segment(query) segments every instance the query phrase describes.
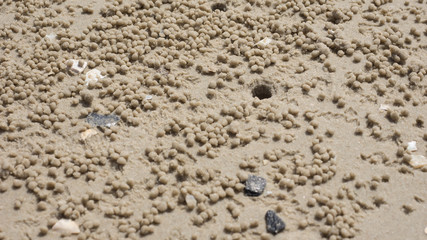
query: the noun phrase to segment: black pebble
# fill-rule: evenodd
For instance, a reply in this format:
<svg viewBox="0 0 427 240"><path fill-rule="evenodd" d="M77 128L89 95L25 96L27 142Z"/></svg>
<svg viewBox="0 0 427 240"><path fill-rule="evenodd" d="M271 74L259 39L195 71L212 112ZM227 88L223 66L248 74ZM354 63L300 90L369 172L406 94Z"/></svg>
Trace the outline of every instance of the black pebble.
<svg viewBox="0 0 427 240"><path fill-rule="evenodd" d="M95 126L108 126L106 127L112 126L117 123L120 119L117 115L102 115L95 113L91 113L87 116L86 120L90 125Z"/></svg>
<svg viewBox="0 0 427 240"><path fill-rule="evenodd" d="M258 196L262 194L266 186L266 181L264 178L252 175L250 175L246 181L244 191L247 196Z"/></svg>
<svg viewBox="0 0 427 240"><path fill-rule="evenodd" d="M284 230L286 226L283 220L279 217L277 215L274 211L270 210L268 210L265 215L265 219L267 228L267 232L274 234L274 235Z"/></svg>

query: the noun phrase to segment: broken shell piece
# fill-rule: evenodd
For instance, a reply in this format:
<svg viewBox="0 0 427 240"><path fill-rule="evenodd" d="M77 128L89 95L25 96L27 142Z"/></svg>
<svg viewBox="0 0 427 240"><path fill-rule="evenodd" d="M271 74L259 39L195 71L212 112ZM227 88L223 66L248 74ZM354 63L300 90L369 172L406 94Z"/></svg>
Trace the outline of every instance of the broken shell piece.
<svg viewBox="0 0 427 240"><path fill-rule="evenodd" d="M51 33L45 36L45 37L51 41L55 39L57 35L55 33Z"/></svg>
<svg viewBox="0 0 427 240"><path fill-rule="evenodd" d="M79 73L83 72L87 65L87 62L80 60L71 59L67 61L71 61L73 63L69 70L70 71L75 74L79 74Z"/></svg>
<svg viewBox="0 0 427 240"><path fill-rule="evenodd" d="M81 139L84 140L88 138L97 134L97 131L93 129L89 129L81 133Z"/></svg>
<svg viewBox="0 0 427 240"><path fill-rule="evenodd" d="M425 166L427 166L427 158L422 155L411 155L411 159L409 163L413 168L421 168Z"/></svg>
<svg viewBox="0 0 427 240"><path fill-rule="evenodd" d="M412 152L417 151L416 142L417 141L410 141L412 142L408 142L408 145L407 150Z"/></svg>
<svg viewBox="0 0 427 240"><path fill-rule="evenodd" d="M148 95L144 98L147 100L150 100L154 97L152 95Z"/></svg>
<svg viewBox="0 0 427 240"><path fill-rule="evenodd" d="M257 43L255 44L257 45L261 45L265 47L266 46L272 42L272 39L267 37Z"/></svg>
<svg viewBox="0 0 427 240"><path fill-rule="evenodd" d="M90 82L96 82L105 77L106 76L102 76L100 71L97 69L93 69L89 71L86 74L85 84L86 86L89 85Z"/></svg>
<svg viewBox="0 0 427 240"><path fill-rule="evenodd" d="M79 227L74 221L66 219L60 219L52 228L52 229L59 232L63 234L76 234L80 233L80 231Z"/></svg>
<svg viewBox="0 0 427 240"><path fill-rule="evenodd" d="M389 110L390 108L390 106L385 104L381 104L379 108L380 113L381 112L385 112Z"/></svg>

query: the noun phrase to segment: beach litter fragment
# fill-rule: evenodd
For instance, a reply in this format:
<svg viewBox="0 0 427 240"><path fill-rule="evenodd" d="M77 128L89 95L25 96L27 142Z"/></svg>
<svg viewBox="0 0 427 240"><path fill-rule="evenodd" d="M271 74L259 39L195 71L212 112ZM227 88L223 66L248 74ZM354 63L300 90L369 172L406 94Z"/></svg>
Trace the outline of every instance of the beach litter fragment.
<svg viewBox="0 0 427 240"><path fill-rule="evenodd" d="M274 235L284 230L286 226L283 220L272 210L268 210L265 215L265 217L267 232L271 233Z"/></svg>
<svg viewBox="0 0 427 240"><path fill-rule="evenodd" d="M86 118L86 120L91 126L96 127L100 126L101 127L105 127L103 126L109 127L114 126L120 119L118 116L113 114L109 115L103 115L95 113L90 113Z"/></svg>
<svg viewBox="0 0 427 240"><path fill-rule="evenodd" d="M69 59L71 60L67 60L72 62L72 65L69 70L71 72L75 74L79 74L79 73L83 72L87 65L87 62L81 60Z"/></svg>
<svg viewBox="0 0 427 240"><path fill-rule="evenodd" d="M427 158L425 156L421 155L411 155L411 161L410 159L409 163L412 167L418 169L416 168L421 168L425 166L427 166Z"/></svg>
<svg viewBox="0 0 427 240"><path fill-rule="evenodd" d="M81 138L82 140L86 140L88 138L97 134L97 131L93 129L89 129L81 133Z"/></svg>
<svg viewBox="0 0 427 240"><path fill-rule="evenodd" d="M416 142L417 141L410 141L412 142L408 142L407 150L413 152L417 151Z"/></svg>
<svg viewBox="0 0 427 240"><path fill-rule="evenodd" d="M258 196L262 194L266 186L266 181L264 178L252 175L250 175L246 181L244 191L247 196Z"/></svg>
<svg viewBox="0 0 427 240"><path fill-rule="evenodd" d="M264 47L271 43L272 41L272 39L267 37L262 40L256 43L256 45L260 45Z"/></svg>
<svg viewBox="0 0 427 240"><path fill-rule="evenodd" d="M92 82L96 82L105 77L101 75L101 71L100 71L97 69L92 69L86 73L85 85L87 86Z"/></svg>
<svg viewBox="0 0 427 240"><path fill-rule="evenodd" d="M79 227L74 221L67 219L62 219L57 222L56 222L52 228L55 231L59 232L63 234L76 234L80 233L80 231Z"/></svg>

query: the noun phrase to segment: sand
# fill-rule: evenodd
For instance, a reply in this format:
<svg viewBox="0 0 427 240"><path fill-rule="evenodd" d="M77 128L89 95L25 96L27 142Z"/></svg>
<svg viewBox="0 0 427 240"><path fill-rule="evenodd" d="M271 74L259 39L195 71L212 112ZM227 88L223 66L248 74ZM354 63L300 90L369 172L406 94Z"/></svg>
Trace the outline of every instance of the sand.
<svg viewBox="0 0 427 240"><path fill-rule="evenodd" d="M256 0L241 1L171 0L108 1L92 0L19 1L5 0L0 5L0 239L350 239L427 239L427 184L425 158L427 154L427 79L427 6L424 0L284 1ZM265 215L268 210L274 211L287 227L275 234L268 230ZM265 179L266 186L253 196L246 191L246 180L252 175Z"/></svg>

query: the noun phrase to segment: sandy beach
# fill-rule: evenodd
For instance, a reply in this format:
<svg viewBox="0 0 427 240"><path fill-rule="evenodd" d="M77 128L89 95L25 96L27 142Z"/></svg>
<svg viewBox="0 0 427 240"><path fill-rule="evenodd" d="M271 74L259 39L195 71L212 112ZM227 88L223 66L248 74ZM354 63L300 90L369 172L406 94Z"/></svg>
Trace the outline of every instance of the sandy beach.
<svg viewBox="0 0 427 240"><path fill-rule="evenodd" d="M427 2L423 0L317 0L114 0L51 0L11 1L0 1L0 240L31 239L168 239L173 240L220 239L395 240L427 240Z"/></svg>

